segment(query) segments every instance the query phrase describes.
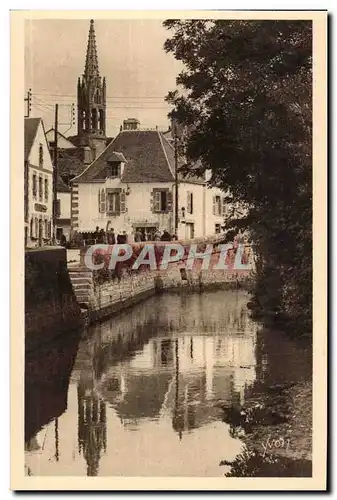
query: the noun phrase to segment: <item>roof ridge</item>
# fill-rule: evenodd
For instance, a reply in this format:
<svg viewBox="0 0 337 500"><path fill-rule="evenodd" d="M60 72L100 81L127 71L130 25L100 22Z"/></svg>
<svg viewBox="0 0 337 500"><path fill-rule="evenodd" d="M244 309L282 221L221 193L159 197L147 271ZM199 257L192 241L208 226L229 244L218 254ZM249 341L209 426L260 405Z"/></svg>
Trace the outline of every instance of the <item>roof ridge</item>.
<svg viewBox="0 0 337 500"><path fill-rule="evenodd" d="M161 136L161 132L157 131L161 145L161 146L165 156L171 175L172 173L173 179L175 179L175 175L173 171L172 170L165 148L163 144L162 138Z"/></svg>

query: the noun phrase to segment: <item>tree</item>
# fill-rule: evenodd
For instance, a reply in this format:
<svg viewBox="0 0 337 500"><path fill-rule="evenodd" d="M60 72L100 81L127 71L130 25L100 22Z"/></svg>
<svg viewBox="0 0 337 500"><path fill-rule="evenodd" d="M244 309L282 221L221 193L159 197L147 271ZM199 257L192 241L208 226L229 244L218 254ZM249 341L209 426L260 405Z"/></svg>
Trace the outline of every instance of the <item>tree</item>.
<svg viewBox="0 0 337 500"><path fill-rule="evenodd" d="M163 25L174 33L165 43L164 48L184 64L184 69L176 80L182 91L169 92L167 99L174 107L171 115L179 123L188 127L188 139L182 147L187 161L182 170L186 173L192 169L199 175L209 168L212 173L211 184L230 192L235 201L249 207L245 218L230 221L233 228L249 228L256 246L259 263L255 297L265 309L279 311L307 326L311 323L311 280L312 166L311 142L312 138L312 21L167 20Z"/></svg>

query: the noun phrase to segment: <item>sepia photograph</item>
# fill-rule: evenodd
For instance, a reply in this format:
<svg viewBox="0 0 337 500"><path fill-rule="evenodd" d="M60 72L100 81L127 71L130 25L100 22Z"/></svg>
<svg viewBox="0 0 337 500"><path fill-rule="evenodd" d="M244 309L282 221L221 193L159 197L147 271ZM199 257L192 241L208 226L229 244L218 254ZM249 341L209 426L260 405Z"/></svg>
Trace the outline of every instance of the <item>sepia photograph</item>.
<svg viewBox="0 0 337 500"><path fill-rule="evenodd" d="M17 490L298 490L325 490L327 453L326 194L326 65L327 11L220 11L107 12L24 11L12 13L12 131L12 259L23 264L12 271L12 489Z"/></svg>

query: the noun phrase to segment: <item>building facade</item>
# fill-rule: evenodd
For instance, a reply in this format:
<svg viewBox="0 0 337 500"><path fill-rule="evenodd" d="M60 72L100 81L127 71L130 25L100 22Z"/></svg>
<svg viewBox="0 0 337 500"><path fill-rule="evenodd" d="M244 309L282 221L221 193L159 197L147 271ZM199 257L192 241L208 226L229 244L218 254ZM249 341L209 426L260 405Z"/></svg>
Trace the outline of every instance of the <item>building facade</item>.
<svg viewBox="0 0 337 500"><path fill-rule="evenodd" d="M29 248L39 247L51 244L53 232L52 210L53 190L53 167L44 128L43 122L41 118L25 118L24 129L25 140L24 143L25 183L25 246Z"/></svg>
<svg viewBox="0 0 337 500"><path fill-rule="evenodd" d="M154 130L141 130L122 130L103 152L78 176L72 180L71 222L73 231L82 234L89 241L96 228L106 230L111 227L117 232L124 231L131 236L138 230L148 237L155 232L167 230L171 234L175 234L175 163L173 147L163 134ZM194 177L184 178L178 174L178 225L177 238L182 239L211 235L220 232L224 214L227 208L224 202L224 194L217 190L208 188L206 180Z"/></svg>

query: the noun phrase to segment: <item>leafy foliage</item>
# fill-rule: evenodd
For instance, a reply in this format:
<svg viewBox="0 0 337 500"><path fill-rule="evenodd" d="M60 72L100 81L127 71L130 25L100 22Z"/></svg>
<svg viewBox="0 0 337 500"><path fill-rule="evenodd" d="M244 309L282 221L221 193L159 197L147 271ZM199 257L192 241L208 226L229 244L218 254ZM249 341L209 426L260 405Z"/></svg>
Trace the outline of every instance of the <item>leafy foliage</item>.
<svg viewBox="0 0 337 500"><path fill-rule="evenodd" d="M246 215L239 219L232 219L228 227L248 229L255 243L258 260L258 269L255 296L262 308L271 311L280 311L303 328L311 330L312 259L312 170L311 166L312 118L312 26L310 21L281 21L167 20L163 25L174 33L165 43L164 49L185 65L177 80L180 89L168 94L167 99L174 107L171 114L178 124L187 127L187 140L181 144L181 152L187 160L181 171L203 174L207 168L212 173L210 184L229 192L235 201L246 207Z"/></svg>

